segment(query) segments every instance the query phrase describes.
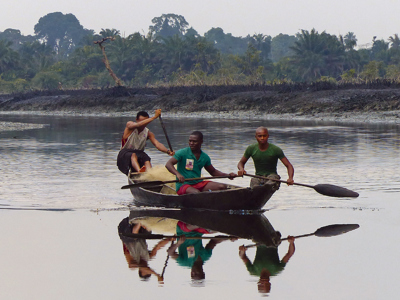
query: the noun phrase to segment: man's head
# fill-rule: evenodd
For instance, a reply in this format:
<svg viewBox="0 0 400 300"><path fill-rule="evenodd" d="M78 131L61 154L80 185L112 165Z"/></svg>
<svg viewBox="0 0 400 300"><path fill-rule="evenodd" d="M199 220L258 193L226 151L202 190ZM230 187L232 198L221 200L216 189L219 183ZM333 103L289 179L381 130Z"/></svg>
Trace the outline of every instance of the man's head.
<svg viewBox="0 0 400 300"><path fill-rule="evenodd" d="M268 129L264 127L259 127L256 129L256 133L255 135L256 139L259 144L264 144L264 145L268 143L269 133L268 134Z"/></svg>
<svg viewBox="0 0 400 300"><path fill-rule="evenodd" d="M136 122L140 122L149 118L149 114L145 111L139 111L137 114L136 118ZM139 131L142 131L146 126L146 125L139 127Z"/></svg>
<svg viewBox="0 0 400 300"><path fill-rule="evenodd" d="M139 111L136 116L136 120L139 121L141 121L145 119L149 118L149 114L145 111Z"/></svg>
<svg viewBox="0 0 400 300"><path fill-rule="evenodd" d="M203 134L199 131L194 131L190 134L189 139L189 147L190 147L192 151L200 150L203 142Z"/></svg>

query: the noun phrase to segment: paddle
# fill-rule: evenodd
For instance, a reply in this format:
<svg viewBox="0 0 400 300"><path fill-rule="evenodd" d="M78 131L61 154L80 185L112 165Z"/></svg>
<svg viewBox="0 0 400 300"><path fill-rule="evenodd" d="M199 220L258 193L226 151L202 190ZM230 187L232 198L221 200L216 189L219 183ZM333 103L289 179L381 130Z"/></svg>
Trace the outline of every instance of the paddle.
<svg viewBox="0 0 400 300"><path fill-rule="evenodd" d="M342 187L329 184L318 184L314 186L305 184L297 183L295 181L294 185L297 185L312 188L320 194L332 197L349 197L356 198L360 195L358 193L348 189ZM246 176L262 179L277 181L285 183L289 183L286 181L280 180L262 176L247 174L243 174Z"/></svg>
<svg viewBox="0 0 400 300"><path fill-rule="evenodd" d="M332 224L334 225L329 225L322 227L318 229L313 233L295 236L294 237L294 238L298 238L310 236L325 237L330 237L339 235L356 229L360 227L358 224ZM245 247L246 249L260 245L262 245L262 243L257 243L259 244L254 244L246 246ZM284 239L279 239L282 241L289 239L287 238L282 238Z"/></svg>
<svg viewBox="0 0 400 300"><path fill-rule="evenodd" d="M126 185L121 187L121 189L137 188L142 187L148 187L160 185L170 183L179 182L179 180L170 180L168 181L148 181L137 183ZM186 179L183 181L201 180L212 179L227 178L231 178L231 176L227 176L216 176L210 177L190 178Z"/></svg>
<svg viewBox="0 0 400 300"><path fill-rule="evenodd" d="M135 233L137 234L131 233L122 233L120 234L126 237L136 238L147 239L155 239L174 238L178 238L181 236L172 235L168 236L168 235L159 234L141 233ZM187 240L188 239L228 239L237 238L236 236L226 235L218 235L216 236L201 236L189 237L185 236Z"/></svg>
<svg viewBox="0 0 400 300"><path fill-rule="evenodd" d="M165 126L162 119L161 114L159 117L160 122L166 138L169 148L170 151L173 152L173 150L168 136L167 133Z"/></svg>

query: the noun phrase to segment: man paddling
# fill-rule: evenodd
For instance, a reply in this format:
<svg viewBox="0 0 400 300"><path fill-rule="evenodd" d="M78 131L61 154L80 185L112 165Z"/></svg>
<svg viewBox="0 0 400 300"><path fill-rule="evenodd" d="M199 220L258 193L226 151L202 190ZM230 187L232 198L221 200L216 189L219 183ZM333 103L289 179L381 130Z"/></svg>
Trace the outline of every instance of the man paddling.
<svg viewBox="0 0 400 300"><path fill-rule="evenodd" d="M209 181L198 180L194 181L185 181L185 178L197 178L201 177L201 171L203 166L211 176L230 176L230 180L237 176L235 173L226 174L214 168L214 167L211 163L211 159L206 153L201 150L201 146L203 142L203 134L199 131L193 131L189 137L189 147L178 150L172 158L167 162L166 167L171 173L175 175L179 181L176 184L176 190L179 195L209 191L222 190L227 189L227 185L225 184ZM177 164L177 169L173 166Z"/></svg>
<svg viewBox="0 0 400 300"><path fill-rule="evenodd" d="M161 115L161 109L157 109L154 116L150 118L148 113L144 111L137 112L136 122L130 121L127 122L122 138L121 148L117 160L117 165L120 171L128 176L130 170L137 172L143 172L147 169L151 168L151 159L144 151L146 145L146 141L149 139L156 148L160 151L166 153L171 156L175 154L169 150L155 138L155 136L146 126Z"/></svg>
<svg viewBox="0 0 400 300"><path fill-rule="evenodd" d="M289 185L293 184L294 169L292 165L283 153L282 149L275 145L268 142L269 134L267 128L263 127L258 127L255 136L258 143L248 146L243 156L238 163L238 175L241 176L246 173L244 167L249 158L252 157L256 171L256 175L278 179L281 177L277 174L277 163L278 159L287 167L288 177L287 181ZM250 184L251 187L262 185L268 180L252 178Z"/></svg>

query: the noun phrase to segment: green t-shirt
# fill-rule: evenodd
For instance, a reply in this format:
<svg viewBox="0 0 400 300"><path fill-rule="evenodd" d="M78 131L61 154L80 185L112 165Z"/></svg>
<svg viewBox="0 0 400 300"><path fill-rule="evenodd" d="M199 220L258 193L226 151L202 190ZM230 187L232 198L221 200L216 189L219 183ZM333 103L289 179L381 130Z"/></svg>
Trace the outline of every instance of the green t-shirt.
<svg viewBox="0 0 400 300"><path fill-rule="evenodd" d="M212 249L206 249L203 245L202 239L187 239L179 246L178 251L179 255L177 259L177 263L182 266L192 267L198 256L200 256L204 263L206 261L212 256ZM177 236L184 235L187 237L200 237L204 234L194 231L188 232L183 232L177 224L176 230Z"/></svg>
<svg viewBox="0 0 400 300"><path fill-rule="evenodd" d="M243 156L247 158L252 158L255 166L256 171L256 175L263 176L267 176L271 174L277 174L277 163L278 159L281 159L285 157L283 151L278 147L273 144L269 143L268 149L262 152L259 148L258 143L248 146Z"/></svg>
<svg viewBox="0 0 400 300"><path fill-rule="evenodd" d="M201 177L201 172L202 168L211 165L211 159L207 154L202 151L198 160L196 158L189 147L178 150L173 157L178 160L177 167L177 171L186 178L196 178ZM195 181L185 181L184 185L185 184L195 184L203 180L197 180ZM176 192L184 184L182 183L176 182Z"/></svg>
<svg viewBox="0 0 400 300"><path fill-rule="evenodd" d="M247 269L251 275L260 276L262 269L267 269L270 273L272 277L278 274L283 270L287 263L282 262L279 258L278 252L277 248L274 247L258 246L256 252L255 258L253 263L250 262L246 263Z"/></svg>

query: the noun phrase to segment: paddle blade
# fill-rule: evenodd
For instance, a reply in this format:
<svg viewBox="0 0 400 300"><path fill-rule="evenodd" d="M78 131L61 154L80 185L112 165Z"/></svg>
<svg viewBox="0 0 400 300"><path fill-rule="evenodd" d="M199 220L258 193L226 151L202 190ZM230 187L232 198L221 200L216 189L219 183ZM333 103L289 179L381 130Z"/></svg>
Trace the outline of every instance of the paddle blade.
<svg viewBox="0 0 400 300"><path fill-rule="evenodd" d="M322 237L327 237L336 236L356 229L360 227L358 224L333 224L335 225L330 225L322 227L315 231L315 236Z"/></svg>
<svg viewBox="0 0 400 300"><path fill-rule="evenodd" d="M342 187L328 184L318 184L313 187L318 193L319 193L323 195L334 197L347 197L356 198L360 195L358 193Z"/></svg>
<svg viewBox="0 0 400 300"><path fill-rule="evenodd" d="M146 182L142 182L133 184L126 185L121 187L121 189L139 188L140 187L149 187L163 184L165 182L161 181L150 181Z"/></svg>

